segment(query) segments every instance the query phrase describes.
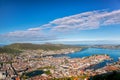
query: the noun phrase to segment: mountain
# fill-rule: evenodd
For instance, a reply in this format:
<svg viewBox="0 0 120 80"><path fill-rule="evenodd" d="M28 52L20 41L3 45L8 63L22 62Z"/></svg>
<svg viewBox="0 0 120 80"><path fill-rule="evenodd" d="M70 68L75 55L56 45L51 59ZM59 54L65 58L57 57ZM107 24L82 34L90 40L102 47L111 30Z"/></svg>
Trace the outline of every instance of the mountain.
<svg viewBox="0 0 120 80"><path fill-rule="evenodd" d="M0 47L6 46L4 44L0 44Z"/></svg>
<svg viewBox="0 0 120 80"><path fill-rule="evenodd" d="M49 50L55 50L67 48L74 47L79 47L77 46L66 45L60 44L49 44L51 43L43 44L39 44L25 43L13 43L15 44L11 44L4 47L8 48L17 49L28 50L26 49L34 50L38 49Z"/></svg>
<svg viewBox="0 0 120 80"><path fill-rule="evenodd" d="M111 49L120 49L120 45L94 45L90 47L100 48Z"/></svg>

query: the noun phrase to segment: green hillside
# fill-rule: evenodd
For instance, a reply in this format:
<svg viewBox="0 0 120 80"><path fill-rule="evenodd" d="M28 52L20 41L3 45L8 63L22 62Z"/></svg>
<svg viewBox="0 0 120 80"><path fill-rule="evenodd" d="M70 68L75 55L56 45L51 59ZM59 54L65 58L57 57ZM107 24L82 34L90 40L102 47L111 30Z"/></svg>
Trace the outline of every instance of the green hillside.
<svg viewBox="0 0 120 80"><path fill-rule="evenodd" d="M0 53L5 53L14 54L18 54L22 52L22 51L15 49L4 47L0 47Z"/></svg>
<svg viewBox="0 0 120 80"><path fill-rule="evenodd" d="M98 75L94 76L91 80L120 80L120 72L114 71L113 72L100 75Z"/></svg>
<svg viewBox="0 0 120 80"><path fill-rule="evenodd" d="M6 48L19 49L26 50L27 49L34 50L38 49L49 50L55 50L67 48L71 47L75 47L76 46L71 46L59 44L39 44L25 43L16 43L14 44L13 44L5 46Z"/></svg>
<svg viewBox="0 0 120 80"><path fill-rule="evenodd" d="M24 50L36 50L40 49L45 50L58 50L68 48L81 48L77 46L64 45L62 44L49 44L51 43L47 44L49 43L45 44L39 44L25 43L13 43L15 44L5 45L7 46L0 47L0 53L11 53L16 54L17 52L17 54L22 52Z"/></svg>
<svg viewBox="0 0 120 80"><path fill-rule="evenodd" d="M48 50L52 50L61 49L62 47L63 46L59 46L50 44L39 45L37 44L25 43L14 43L16 44L12 44L4 47L16 49L26 49L24 50L28 49L33 50L39 49Z"/></svg>

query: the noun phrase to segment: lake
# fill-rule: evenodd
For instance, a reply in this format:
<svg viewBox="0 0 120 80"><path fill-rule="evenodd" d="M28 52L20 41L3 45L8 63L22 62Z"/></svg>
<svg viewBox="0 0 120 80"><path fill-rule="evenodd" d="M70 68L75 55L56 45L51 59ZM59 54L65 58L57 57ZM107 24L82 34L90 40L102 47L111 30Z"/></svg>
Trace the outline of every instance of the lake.
<svg viewBox="0 0 120 80"><path fill-rule="evenodd" d="M32 77L43 74L45 72L41 70L37 70L24 74L30 78L31 77Z"/></svg>

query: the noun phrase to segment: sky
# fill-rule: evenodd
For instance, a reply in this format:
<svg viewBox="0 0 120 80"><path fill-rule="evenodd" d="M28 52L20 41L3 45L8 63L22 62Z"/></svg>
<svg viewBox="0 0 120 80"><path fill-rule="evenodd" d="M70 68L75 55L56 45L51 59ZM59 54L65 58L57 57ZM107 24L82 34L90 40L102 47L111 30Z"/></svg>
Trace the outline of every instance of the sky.
<svg viewBox="0 0 120 80"><path fill-rule="evenodd" d="M99 41L105 43L105 41L107 41L111 43L111 41L115 41L120 43L120 0L0 0L0 44L5 44L22 42L33 43L44 43L48 42L55 43L72 43L76 42L80 43L80 41Z"/></svg>

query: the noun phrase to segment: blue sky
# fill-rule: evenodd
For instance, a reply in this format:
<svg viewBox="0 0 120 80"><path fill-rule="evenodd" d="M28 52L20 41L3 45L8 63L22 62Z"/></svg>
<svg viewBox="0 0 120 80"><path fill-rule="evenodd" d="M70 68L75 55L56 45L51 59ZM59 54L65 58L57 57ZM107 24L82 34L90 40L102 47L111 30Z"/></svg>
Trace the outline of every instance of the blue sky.
<svg viewBox="0 0 120 80"><path fill-rule="evenodd" d="M87 41L106 40L120 40L120 0L71 0L0 0L0 43L8 43L23 42L42 43L47 42L64 43L68 41Z"/></svg>

